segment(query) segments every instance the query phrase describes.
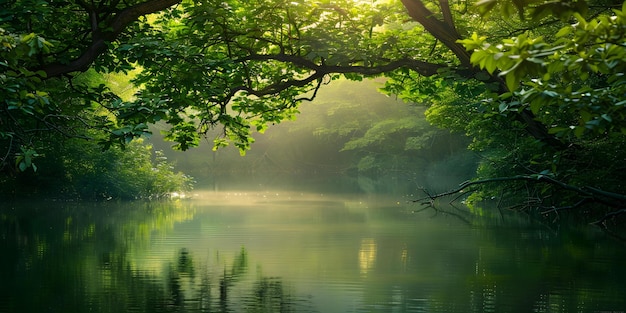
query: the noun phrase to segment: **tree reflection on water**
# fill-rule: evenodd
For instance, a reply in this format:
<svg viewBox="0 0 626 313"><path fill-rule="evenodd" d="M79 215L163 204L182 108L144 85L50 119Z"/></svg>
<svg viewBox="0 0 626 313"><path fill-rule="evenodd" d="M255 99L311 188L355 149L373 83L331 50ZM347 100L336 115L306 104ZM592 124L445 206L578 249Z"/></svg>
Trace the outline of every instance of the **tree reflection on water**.
<svg viewBox="0 0 626 313"><path fill-rule="evenodd" d="M193 257L186 248L180 249L177 256L176 265L169 263L168 268L167 289L162 291L155 289L155 296L165 295L163 304L152 308L147 306L141 311L150 312L156 312L162 309L167 312L293 312L295 307L292 302L293 298L285 287L282 279L275 277L267 277L261 276L252 284L252 288L246 290L246 283L238 284L248 271L248 258L246 249L242 247L229 266L224 266L223 273L212 279L218 283L213 286L209 267L202 267L200 282L196 285L195 278L196 269L193 262ZM215 288L219 290L217 294L211 294Z"/></svg>
<svg viewBox="0 0 626 313"><path fill-rule="evenodd" d="M272 193L271 197L265 194L228 196L223 203L217 203L217 195L204 202L101 203L97 204L27 202L13 208L0 204L0 313L46 312L384 312L587 312L624 309L626 272L622 264L626 253L622 246L600 232L555 230L531 223L518 215L496 215L498 223L485 216L462 222L452 215L418 212L382 198L355 198Z"/></svg>
<svg viewBox="0 0 626 313"><path fill-rule="evenodd" d="M248 252L243 246L231 260L218 264L203 263L186 248L181 248L155 268L154 264L140 265L133 257L142 249L146 247L151 235L168 232L175 223L191 219L194 214L190 208L170 203L127 204L116 207L111 206L80 209L66 205L44 209L34 207L12 214L0 213L0 282L0 312L237 312L294 312L296 305L288 302L296 299L280 278L259 276L255 280L242 282L248 271Z"/></svg>

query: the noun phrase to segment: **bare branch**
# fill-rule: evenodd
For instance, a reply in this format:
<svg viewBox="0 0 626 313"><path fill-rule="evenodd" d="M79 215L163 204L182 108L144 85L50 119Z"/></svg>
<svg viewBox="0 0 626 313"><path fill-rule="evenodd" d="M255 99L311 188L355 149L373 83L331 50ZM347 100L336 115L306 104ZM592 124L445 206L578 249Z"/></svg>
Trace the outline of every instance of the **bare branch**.
<svg viewBox="0 0 626 313"><path fill-rule="evenodd" d="M545 183L553 185L565 190L570 191L579 196L580 200L573 204L568 206L553 206L548 209L541 212L543 214L554 213L558 214L560 211L576 209L586 204L593 203L603 205L614 210L604 215L604 217L595 223L599 224L610 218L626 213L624 206L626 202L626 195L609 192L588 186L582 187L574 186L545 175L518 175L520 176L501 177L472 181L467 181L459 185L459 187L443 193L432 195L426 192L427 197L414 200L412 202L419 202L423 205L431 205L436 199L456 194L463 194L468 187L493 183L512 181L524 181L538 183ZM527 204L517 206L523 207L529 205ZM543 201L540 201L536 204L538 205Z"/></svg>

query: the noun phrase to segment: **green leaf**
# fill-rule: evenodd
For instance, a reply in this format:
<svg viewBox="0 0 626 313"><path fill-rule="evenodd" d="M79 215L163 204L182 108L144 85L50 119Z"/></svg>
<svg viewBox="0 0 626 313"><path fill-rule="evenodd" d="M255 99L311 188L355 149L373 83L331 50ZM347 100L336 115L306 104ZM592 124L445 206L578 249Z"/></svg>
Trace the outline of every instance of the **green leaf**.
<svg viewBox="0 0 626 313"><path fill-rule="evenodd" d="M511 91L513 91L517 89L519 85L520 81L520 76L519 78L516 74L515 76L515 72L511 72L513 73L508 73L505 77L507 88Z"/></svg>
<svg viewBox="0 0 626 313"><path fill-rule="evenodd" d="M543 102L538 99L537 100L531 101L530 104L530 108L534 115L535 114L539 114L542 106Z"/></svg>
<svg viewBox="0 0 626 313"><path fill-rule="evenodd" d="M495 71L497 67L497 63L494 55L489 57L486 57L484 60L484 68L491 74Z"/></svg>
<svg viewBox="0 0 626 313"><path fill-rule="evenodd" d="M554 35L558 38L566 36L570 34L572 34L571 33L573 29L571 26L567 26L562 28Z"/></svg>

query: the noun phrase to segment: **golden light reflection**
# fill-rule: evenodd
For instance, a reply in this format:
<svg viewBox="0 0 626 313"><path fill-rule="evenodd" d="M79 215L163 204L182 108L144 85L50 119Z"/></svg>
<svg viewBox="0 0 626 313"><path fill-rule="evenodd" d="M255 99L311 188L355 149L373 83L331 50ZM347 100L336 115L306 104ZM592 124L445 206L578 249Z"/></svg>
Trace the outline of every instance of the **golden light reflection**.
<svg viewBox="0 0 626 313"><path fill-rule="evenodd" d="M401 252L401 259L403 271L407 269L407 263L409 258L408 249L405 247L404 247Z"/></svg>
<svg viewBox="0 0 626 313"><path fill-rule="evenodd" d="M377 251L377 244L373 238L365 238L361 240L359 252L359 260L360 274L364 275L368 274L375 266Z"/></svg>

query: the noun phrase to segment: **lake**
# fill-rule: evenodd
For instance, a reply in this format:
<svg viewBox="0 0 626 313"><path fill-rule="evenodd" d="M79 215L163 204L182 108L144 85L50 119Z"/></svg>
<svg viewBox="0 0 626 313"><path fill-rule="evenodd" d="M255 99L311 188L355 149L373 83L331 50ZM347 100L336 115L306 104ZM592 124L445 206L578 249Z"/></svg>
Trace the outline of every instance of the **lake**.
<svg viewBox="0 0 626 313"><path fill-rule="evenodd" d="M198 192L193 198L168 202L90 203L43 201L25 201L0 204L0 312L392 312L624 312L626 308L626 249L623 243L592 227L558 230L515 214L493 214L494 218L473 219L463 208L448 208L450 214L426 210L407 202L409 196L388 194L383 195L324 191L287 191L259 189Z"/></svg>

